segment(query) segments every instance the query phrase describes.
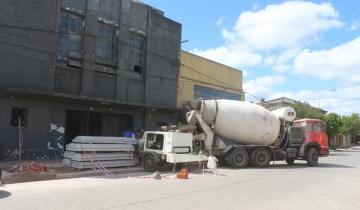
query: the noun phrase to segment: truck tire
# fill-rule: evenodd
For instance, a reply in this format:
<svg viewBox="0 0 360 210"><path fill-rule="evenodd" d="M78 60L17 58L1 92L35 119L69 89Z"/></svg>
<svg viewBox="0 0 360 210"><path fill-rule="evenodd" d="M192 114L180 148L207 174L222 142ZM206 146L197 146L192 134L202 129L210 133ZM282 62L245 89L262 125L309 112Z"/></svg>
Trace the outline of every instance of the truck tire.
<svg viewBox="0 0 360 210"><path fill-rule="evenodd" d="M260 167L267 167L269 164L271 160L271 155L269 151L267 149L263 148L259 148L255 150L251 153L251 162L255 165L253 166Z"/></svg>
<svg viewBox="0 0 360 210"><path fill-rule="evenodd" d="M308 165L313 167L318 165L318 161L319 155L318 150L314 147L310 147L312 148L309 148L306 154L306 160Z"/></svg>
<svg viewBox="0 0 360 210"><path fill-rule="evenodd" d="M249 157L248 152L244 149L235 149L229 154L227 162L230 166L234 168L243 168L247 167L247 166L249 162Z"/></svg>
<svg viewBox="0 0 360 210"><path fill-rule="evenodd" d="M157 158L152 154L146 154L148 155L144 156L143 161L143 167L145 171L150 172L156 172L154 171L158 170L159 163L157 162Z"/></svg>
<svg viewBox="0 0 360 210"><path fill-rule="evenodd" d="M295 159L293 158L288 158L285 160L287 164L287 165L291 166L289 165L294 165L294 163Z"/></svg>

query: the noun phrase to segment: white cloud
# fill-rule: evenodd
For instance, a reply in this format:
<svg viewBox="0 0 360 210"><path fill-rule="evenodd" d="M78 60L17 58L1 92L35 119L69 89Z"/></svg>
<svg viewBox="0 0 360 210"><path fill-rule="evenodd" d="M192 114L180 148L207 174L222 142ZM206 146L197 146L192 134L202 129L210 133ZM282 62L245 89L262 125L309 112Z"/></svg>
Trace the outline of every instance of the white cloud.
<svg viewBox="0 0 360 210"><path fill-rule="evenodd" d="M222 26L226 17L224 16L223 16L219 18L216 23L217 26Z"/></svg>
<svg viewBox="0 0 360 210"><path fill-rule="evenodd" d="M283 84L287 82L287 78L283 77L285 76L277 75L279 76L269 76L259 77L253 80L244 83L243 88L244 86L244 91L247 92L252 95L259 97L265 97L272 93L273 89L273 87L279 85Z"/></svg>
<svg viewBox="0 0 360 210"><path fill-rule="evenodd" d="M203 51L196 49L191 52L193 53L209 59L237 68L241 68L249 66L254 66L260 63L262 59L262 56L254 53L249 49L247 49L235 46L230 46L226 47L221 47L210 49Z"/></svg>
<svg viewBox="0 0 360 210"><path fill-rule="evenodd" d="M296 48L293 49L285 50L278 55L278 57L274 56L275 59L273 61L270 65L276 71L282 73L286 72L293 69L293 59L298 55L301 50Z"/></svg>
<svg viewBox="0 0 360 210"><path fill-rule="evenodd" d="M311 51L307 49L301 52L296 58L294 62L294 68L296 73L306 75L325 80L328 80L342 78L347 78L354 74L358 74L360 71L360 36L354 40L344 44L338 46L328 50L315 51Z"/></svg>
<svg viewBox="0 0 360 210"><path fill-rule="evenodd" d="M359 29L360 27L360 20L354 20L356 21L352 21L349 26L348 29L350 31L355 31Z"/></svg>
<svg viewBox="0 0 360 210"><path fill-rule="evenodd" d="M325 32L331 29L340 27L344 25L338 18L338 13L330 3L325 3L319 4L303 1L290 1L279 4L275 4L267 6L263 9L241 13L233 28L230 30L222 28L222 36L225 41L223 46L203 50L195 48L192 52L201 56L238 68L260 65L263 60L269 65L269 59L264 59L261 53L270 50L285 50L285 52L281 53L274 64L274 69L280 72L288 71L291 66L288 62L296 56L292 51L302 48L313 41L318 39ZM217 20L217 26L223 27L224 16Z"/></svg>
<svg viewBox="0 0 360 210"><path fill-rule="evenodd" d="M310 90L295 91L285 92L277 92L269 95L267 99L272 99L280 97L287 97L295 99L304 102L309 102L312 106L319 107L319 98L320 100L320 107L330 112L334 112L343 115L348 115L354 113L360 113L360 106L358 106L360 101L358 95L360 95L360 84L358 85L344 86L337 88L335 92L327 90L316 90L318 91Z"/></svg>
<svg viewBox="0 0 360 210"><path fill-rule="evenodd" d="M243 12L238 19L233 30L241 40L257 50L267 50L277 48L291 48L301 46L308 42L309 40L316 39L323 32L325 32L333 28L341 27L343 24L338 18L338 13L330 3L326 3L318 4L310 2L300 1L289 1L281 4L265 6L265 9L254 12Z"/></svg>
<svg viewBox="0 0 360 210"><path fill-rule="evenodd" d="M350 85L357 84L359 84L360 86L360 74L357 74L353 75L349 78L348 79L346 82ZM359 71L360 73L360 70Z"/></svg>

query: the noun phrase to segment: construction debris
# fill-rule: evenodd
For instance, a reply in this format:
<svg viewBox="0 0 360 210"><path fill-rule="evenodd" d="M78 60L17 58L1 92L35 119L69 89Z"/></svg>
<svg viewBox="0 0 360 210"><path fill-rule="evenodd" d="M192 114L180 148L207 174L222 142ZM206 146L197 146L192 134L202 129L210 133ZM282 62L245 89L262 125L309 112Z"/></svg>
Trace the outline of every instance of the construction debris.
<svg viewBox="0 0 360 210"><path fill-rule="evenodd" d="M152 178L155 179L161 179L161 175L159 171L155 171L152 175Z"/></svg>
<svg viewBox="0 0 360 210"><path fill-rule="evenodd" d="M136 138L110 137L77 136L71 143L66 146L66 150L64 154L63 164L70 167L78 169L93 169L101 172L105 175L112 175L105 167L115 167L132 166L137 165L138 161L136 157L134 147L137 143Z"/></svg>
<svg viewBox="0 0 360 210"><path fill-rule="evenodd" d="M33 162L24 162L16 166L14 166L6 170L12 173L20 173L24 172L31 173L43 173L48 172L48 168L46 165Z"/></svg>

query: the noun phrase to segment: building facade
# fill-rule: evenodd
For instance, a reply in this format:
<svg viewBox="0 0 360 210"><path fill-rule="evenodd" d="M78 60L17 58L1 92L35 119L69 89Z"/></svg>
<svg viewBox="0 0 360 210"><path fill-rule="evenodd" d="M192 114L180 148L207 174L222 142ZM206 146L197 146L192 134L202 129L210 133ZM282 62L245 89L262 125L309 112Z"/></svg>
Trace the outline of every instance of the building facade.
<svg viewBox="0 0 360 210"><path fill-rule="evenodd" d="M110 136L121 136L124 130L155 129L162 124L177 121L177 79L179 68L181 33L181 24L165 17L163 12L148 5L130 0L57 0L49 1L27 0L6 0L0 2L0 160L18 159L20 155L26 159L60 158L66 145L77 135Z"/></svg>
<svg viewBox="0 0 360 210"><path fill-rule="evenodd" d="M244 100L244 95L242 85L242 71L227 66L207 59L185 51L181 51L181 58L180 71L178 85L177 107L182 108L185 103L191 100L200 98L205 99L221 99L240 100Z"/></svg>
<svg viewBox="0 0 360 210"><path fill-rule="evenodd" d="M277 98L267 101L263 100L258 104L270 110L273 110L289 106L293 106L298 103L302 104L306 104L305 102L301 102L290 98L284 97L279 97L281 98ZM320 109L317 107L316 107L309 105L312 109L316 110L320 113L325 114L328 112L326 110Z"/></svg>

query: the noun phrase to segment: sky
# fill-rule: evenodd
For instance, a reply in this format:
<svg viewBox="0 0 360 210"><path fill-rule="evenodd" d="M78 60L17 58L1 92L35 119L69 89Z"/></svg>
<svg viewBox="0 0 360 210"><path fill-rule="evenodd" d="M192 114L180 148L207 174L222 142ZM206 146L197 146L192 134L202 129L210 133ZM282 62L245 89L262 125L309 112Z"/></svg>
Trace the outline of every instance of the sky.
<svg viewBox="0 0 360 210"><path fill-rule="evenodd" d="M182 49L238 69L243 70L244 80L243 86L245 92L250 93L245 95L247 101L259 101L251 95L268 100L283 96L307 102L314 106L343 115L360 112L360 0L290 1L264 0L224 0L220 1L210 0L142 0L146 3L165 12L165 16L182 24L182 40L189 40L182 44Z"/></svg>

